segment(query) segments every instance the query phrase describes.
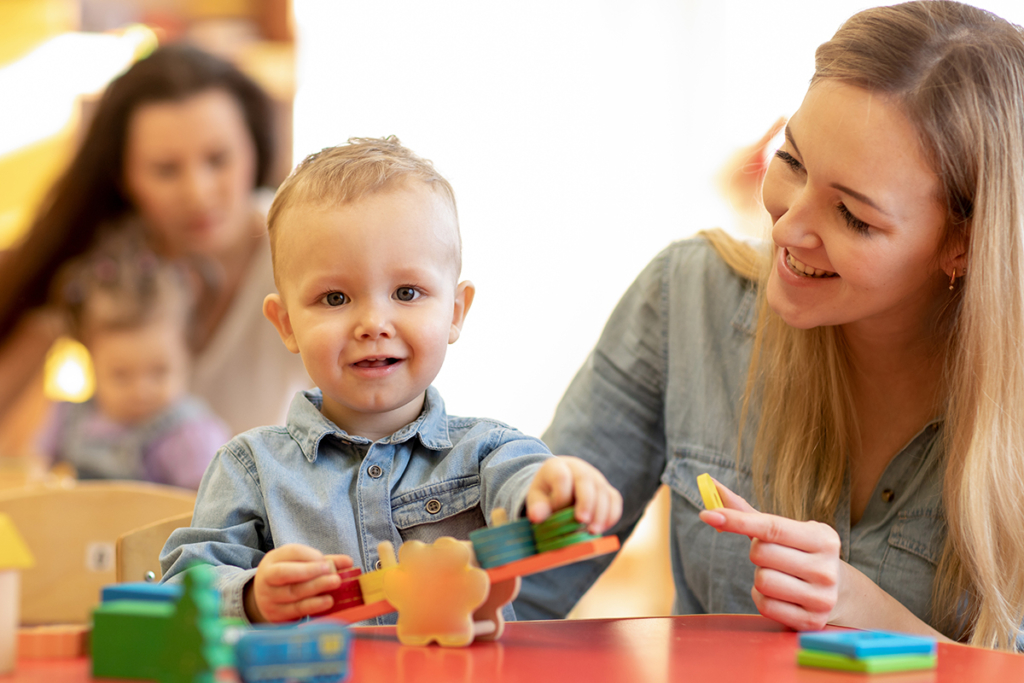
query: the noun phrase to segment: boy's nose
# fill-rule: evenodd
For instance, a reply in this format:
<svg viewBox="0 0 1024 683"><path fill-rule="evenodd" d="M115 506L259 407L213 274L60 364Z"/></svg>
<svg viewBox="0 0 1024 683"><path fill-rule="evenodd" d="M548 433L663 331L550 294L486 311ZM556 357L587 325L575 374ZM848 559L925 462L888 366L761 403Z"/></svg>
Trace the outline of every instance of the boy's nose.
<svg viewBox="0 0 1024 683"><path fill-rule="evenodd" d="M394 335L393 327L388 320L387 316L378 307L370 306L366 306L361 313L358 325L355 330L356 337L362 339L376 339L382 337L388 338Z"/></svg>

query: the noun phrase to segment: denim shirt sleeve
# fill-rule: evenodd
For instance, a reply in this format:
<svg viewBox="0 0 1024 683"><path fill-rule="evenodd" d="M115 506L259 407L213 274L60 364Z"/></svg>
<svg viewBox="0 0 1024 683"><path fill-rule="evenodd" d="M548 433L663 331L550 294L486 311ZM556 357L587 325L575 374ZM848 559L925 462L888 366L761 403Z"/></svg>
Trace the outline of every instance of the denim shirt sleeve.
<svg viewBox="0 0 1024 683"><path fill-rule="evenodd" d="M268 536L267 516L251 452L236 438L218 452L207 471L199 488L191 526L174 530L163 548L160 559L165 581L177 581L184 570L197 561L214 566L221 595L221 614L228 617L246 618L242 598L244 586L255 575L257 566L267 550L273 548L273 541Z"/></svg>
<svg viewBox="0 0 1024 683"><path fill-rule="evenodd" d="M664 316L665 287L664 274L670 258L667 250L648 265L623 296L608 321L599 342L573 380L557 408L553 421L543 438L555 454L576 455L594 464L623 495L624 507L621 521L611 531L624 540L631 532L658 487L666 459L663 417L663 399L666 371L666 326ZM563 618L612 560L611 555L526 577L514 608L520 619Z"/></svg>

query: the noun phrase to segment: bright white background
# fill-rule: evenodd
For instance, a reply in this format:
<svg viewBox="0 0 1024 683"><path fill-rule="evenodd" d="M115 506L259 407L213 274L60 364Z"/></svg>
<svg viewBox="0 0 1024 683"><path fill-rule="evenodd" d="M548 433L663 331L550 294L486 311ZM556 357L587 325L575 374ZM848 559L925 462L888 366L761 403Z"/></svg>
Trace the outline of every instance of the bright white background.
<svg viewBox="0 0 1024 683"><path fill-rule="evenodd" d="M464 245L464 277L473 280L479 292L461 340L452 347L437 383L452 414L492 416L536 435L544 430L565 387L590 350L618 298L645 264L670 242L711 226L740 227L711 180L733 150L756 140L778 116L791 114L799 105L813 68L813 52L851 13L876 3L846 0L633 0L519 0L515 2L376 0L372 2L295 0L299 48L299 89L295 106L295 158L354 136L398 135L410 148L431 160L456 188ZM981 0L977 3L1017 23L1024 22L1022 0Z"/></svg>

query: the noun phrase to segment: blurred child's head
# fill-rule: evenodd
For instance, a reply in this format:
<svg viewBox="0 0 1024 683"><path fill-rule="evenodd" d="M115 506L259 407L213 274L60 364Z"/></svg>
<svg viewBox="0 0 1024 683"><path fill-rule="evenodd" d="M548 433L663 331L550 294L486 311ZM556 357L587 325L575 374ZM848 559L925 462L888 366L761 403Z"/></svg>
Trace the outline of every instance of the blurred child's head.
<svg viewBox="0 0 1024 683"><path fill-rule="evenodd" d="M157 257L125 232L103 240L95 249L68 264L58 279L58 299L67 312L72 332L90 351L96 376L96 401L101 411L110 419L126 424L141 422L157 414L185 393L190 365L188 334L192 305L191 289L183 270Z"/></svg>
<svg viewBox="0 0 1024 683"><path fill-rule="evenodd" d="M351 139L347 145L327 149L306 158L280 187L268 216L277 292L266 297L264 311L292 353L300 353L308 373L324 393L323 413L348 432L379 439L415 419L422 408L424 393L441 368L447 345L457 340L474 292L471 282L457 283L461 265L461 247L454 196L451 187L431 165L392 139Z"/></svg>

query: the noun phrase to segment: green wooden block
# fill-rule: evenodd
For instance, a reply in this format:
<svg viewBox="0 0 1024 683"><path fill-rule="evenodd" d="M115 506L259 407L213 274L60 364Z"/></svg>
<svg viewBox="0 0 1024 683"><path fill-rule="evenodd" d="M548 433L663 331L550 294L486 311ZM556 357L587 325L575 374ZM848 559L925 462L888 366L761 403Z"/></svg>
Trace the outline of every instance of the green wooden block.
<svg viewBox="0 0 1024 683"><path fill-rule="evenodd" d="M91 636L92 678L118 678L156 680L158 676L158 664L167 634L167 626L176 606L172 603L163 602L122 600L100 604L93 612L93 628Z"/></svg>
<svg viewBox="0 0 1024 683"><path fill-rule="evenodd" d="M932 669L936 667L937 655L933 654L907 654L885 655L856 659L840 654L820 651L800 649L797 656L797 663L802 666L858 672L871 674L913 670Z"/></svg>

